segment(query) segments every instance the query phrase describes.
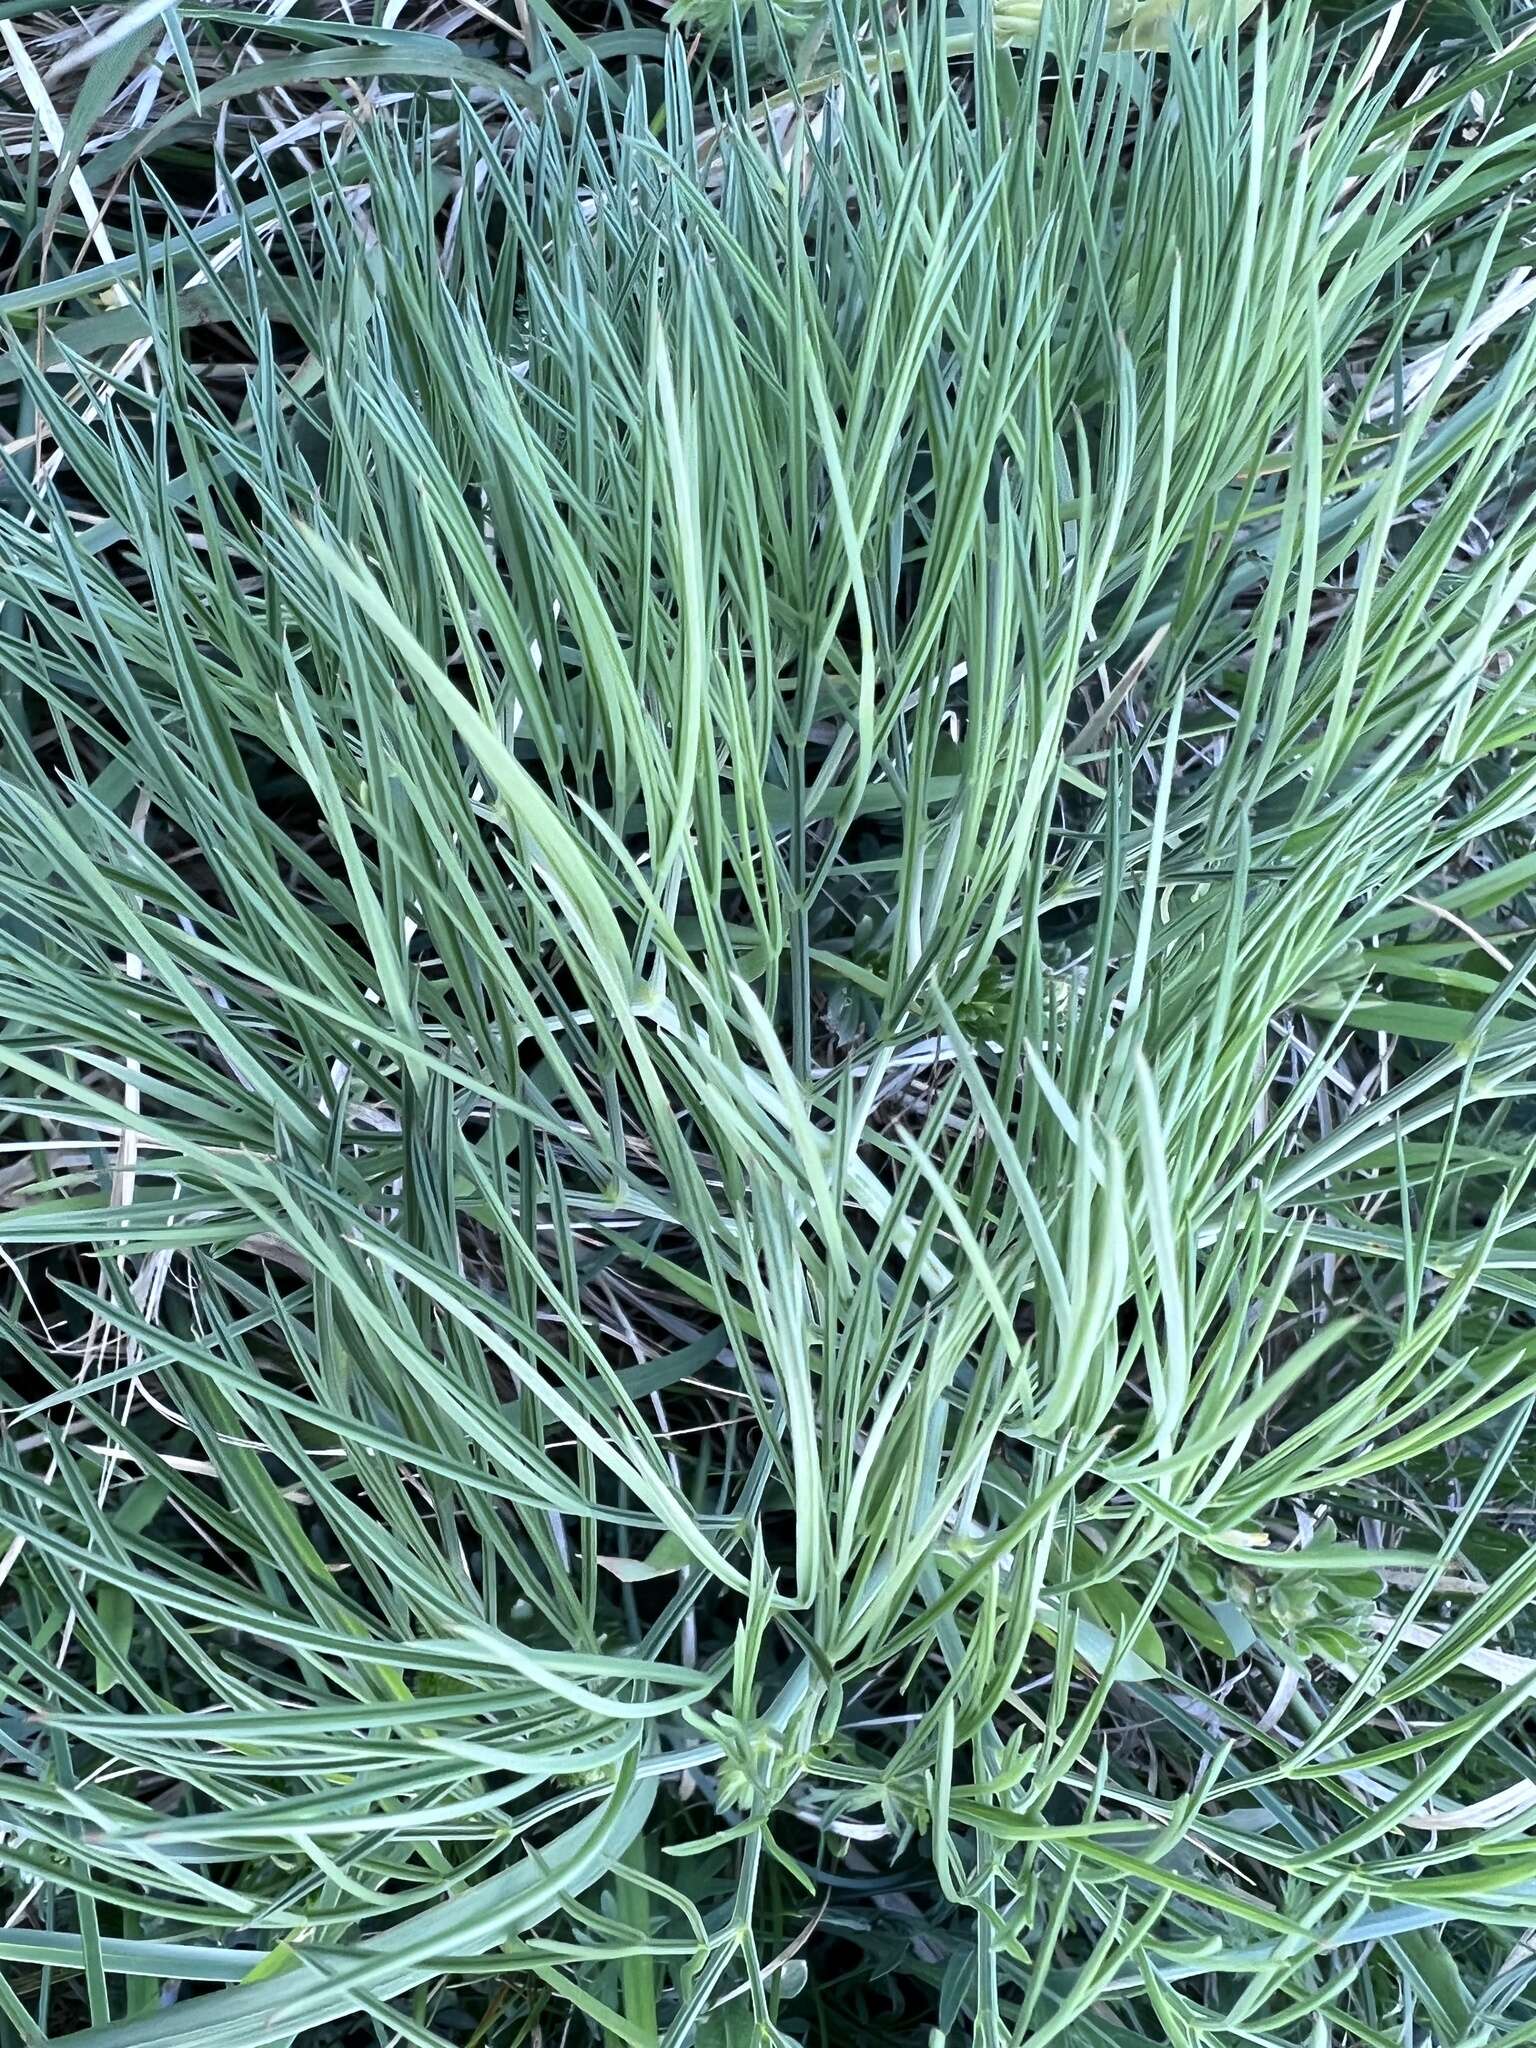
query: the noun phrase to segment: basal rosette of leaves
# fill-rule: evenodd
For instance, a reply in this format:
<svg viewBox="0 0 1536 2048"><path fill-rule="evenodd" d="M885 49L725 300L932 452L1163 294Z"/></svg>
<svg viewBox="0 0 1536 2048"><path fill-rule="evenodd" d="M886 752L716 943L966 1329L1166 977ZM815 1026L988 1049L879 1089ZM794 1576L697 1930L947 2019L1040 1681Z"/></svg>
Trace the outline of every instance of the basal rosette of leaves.
<svg viewBox="0 0 1536 2048"><path fill-rule="evenodd" d="M1536 138L1514 37L1400 74L1395 29L1331 51L1296 5L1194 47L1103 49L1115 21L1075 16L1020 49L933 16L824 30L831 83L742 97L671 42L664 75L476 105L433 91L352 123L299 199L230 184L221 256L163 183L127 266L146 348L75 403L94 306L48 280L50 336L8 360L47 460L12 449L0 522L0 1222L6 1341L0 1469L1 2020L16 2039L116 2048L314 2043L889 2044L1518 2041L1531 2029L1529 1419L1536 1388L1530 1269L1536 348L1526 273Z"/></svg>

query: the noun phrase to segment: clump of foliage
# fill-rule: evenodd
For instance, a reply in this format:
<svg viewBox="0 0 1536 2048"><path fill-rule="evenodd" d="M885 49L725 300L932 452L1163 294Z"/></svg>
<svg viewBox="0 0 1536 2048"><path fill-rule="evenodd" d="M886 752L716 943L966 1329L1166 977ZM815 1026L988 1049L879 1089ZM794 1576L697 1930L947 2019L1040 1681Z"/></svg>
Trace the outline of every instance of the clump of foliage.
<svg viewBox="0 0 1536 2048"><path fill-rule="evenodd" d="M767 90L730 25L706 74L670 39L654 72L577 64L495 106L443 93L354 122L299 192L225 181L218 240L158 182L119 261L141 346L122 374L30 332L6 366L48 457L12 447L0 527L0 1242L7 1298L0 1487L0 1852L11 1881L0 2020L15 2042L621 2044L1497 2042L1534 2025L1528 1417L1536 1395L1530 1209L1536 767L1536 340L1525 261L1535 151L1518 29L1414 46L1394 20L1325 48L1292 0L1242 32L1138 50L1101 11L1013 42L986 22L820 23L809 68ZM17 320L68 296L56 279L11 294Z"/></svg>

